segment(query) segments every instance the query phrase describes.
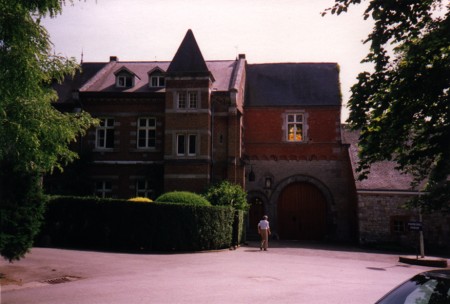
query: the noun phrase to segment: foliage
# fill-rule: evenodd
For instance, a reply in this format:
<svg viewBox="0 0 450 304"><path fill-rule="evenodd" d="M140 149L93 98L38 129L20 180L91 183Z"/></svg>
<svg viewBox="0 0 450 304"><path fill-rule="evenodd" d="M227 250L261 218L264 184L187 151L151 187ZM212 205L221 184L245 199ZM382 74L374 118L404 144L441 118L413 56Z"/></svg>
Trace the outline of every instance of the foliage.
<svg viewBox="0 0 450 304"><path fill-rule="evenodd" d="M172 192L168 192L163 194L156 199L155 202L162 203L171 203L190 204L204 206L209 206L212 204L211 203L201 196L195 193L184 191L174 191Z"/></svg>
<svg viewBox="0 0 450 304"><path fill-rule="evenodd" d="M35 231L35 225L28 221L12 222L18 218L13 215L11 206L15 205L19 208L28 208L27 214L41 209L37 206L33 207L29 205L36 197L23 197L21 201L11 201L15 197L35 193L35 185L27 182L30 175L34 179L38 175L59 168L76 158L76 154L68 148L68 144L81 134L94 122L87 113L74 114L60 113L51 105L57 98L57 93L50 87L54 81L61 82L66 74L73 75L77 67L74 60L52 54L48 33L40 24L40 18L47 14L53 17L60 13L64 1L50 0L36 1L14 0L0 0L0 170L4 178L8 176L25 179L24 183L11 184L11 188L0 187L0 208L2 220L18 227L22 233ZM0 249L2 253L13 239L4 235L0 230ZM28 248L16 246L17 254L10 252L7 258L13 257L18 259ZM34 218L37 222L41 215L36 213ZM20 188L17 184L25 184L24 188ZM31 245L23 241L22 246Z"/></svg>
<svg viewBox="0 0 450 304"><path fill-rule="evenodd" d="M247 201L247 195L243 188L237 184L233 184L228 181L223 181L220 183L212 186L208 189L204 195L204 197L214 205L230 206L236 208L236 209L245 211L249 209L249 205Z"/></svg>
<svg viewBox="0 0 450 304"><path fill-rule="evenodd" d="M134 202L138 202L147 203L153 202L152 200L146 197L133 197L135 198L131 198L126 201Z"/></svg>
<svg viewBox="0 0 450 304"><path fill-rule="evenodd" d="M124 200L95 198L96 197L64 197L60 196L50 198L45 218L45 224L38 238L38 243L46 245L130 251L153 251L157 250L170 251L206 250L230 247L235 217L235 211L229 207L203 206L188 204L167 204L163 203L153 204L138 204ZM242 225L243 216L236 221ZM237 231L242 231L243 227L237 227Z"/></svg>
<svg viewBox="0 0 450 304"><path fill-rule="evenodd" d="M39 230L43 216L45 199L42 193L41 187L39 185L40 177L36 174L25 173L8 168L8 170L0 170L0 184L3 189L20 189L23 191L2 191L2 195L0 205L0 248L2 256L10 261L17 260L25 254L32 245L35 236ZM2 169L6 169L6 165L2 165Z"/></svg>
<svg viewBox="0 0 450 304"><path fill-rule="evenodd" d="M422 181L427 181L425 192L419 202L424 209L450 209L450 184L448 180L450 170L450 2L439 0L418 0L398 1L370 0L364 15L365 20L371 17L374 21L374 28L364 43L370 43L370 52L363 61L373 64L373 72L363 72L359 74L358 81L352 88L352 95L349 101L350 115L348 121L354 130L361 130L360 141L360 157L359 170L361 179L366 178L373 163L383 160L394 160L398 165L398 169L414 176L413 186L418 186ZM360 4L361 0L335 0L334 6L328 9L332 13L339 14L346 11L353 4Z"/></svg>

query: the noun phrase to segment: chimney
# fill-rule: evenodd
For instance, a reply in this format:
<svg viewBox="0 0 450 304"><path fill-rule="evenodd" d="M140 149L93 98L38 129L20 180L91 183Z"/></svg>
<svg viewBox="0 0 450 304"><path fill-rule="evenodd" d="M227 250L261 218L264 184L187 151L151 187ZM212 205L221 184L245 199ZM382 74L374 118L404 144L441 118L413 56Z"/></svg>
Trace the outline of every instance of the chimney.
<svg viewBox="0 0 450 304"><path fill-rule="evenodd" d="M246 55L244 54L239 54L238 57L240 59L246 59Z"/></svg>
<svg viewBox="0 0 450 304"><path fill-rule="evenodd" d="M116 56L110 56L110 62L115 61L117 62L118 61L118 57Z"/></svg>

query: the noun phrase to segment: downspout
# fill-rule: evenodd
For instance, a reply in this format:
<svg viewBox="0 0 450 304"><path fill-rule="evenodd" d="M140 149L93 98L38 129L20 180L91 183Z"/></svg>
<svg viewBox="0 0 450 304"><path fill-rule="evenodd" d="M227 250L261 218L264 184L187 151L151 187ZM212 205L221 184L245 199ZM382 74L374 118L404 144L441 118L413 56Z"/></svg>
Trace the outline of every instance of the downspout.
<svg viewBox="0 0 450 304"><path fill-rule="evenodd" d="M211 152L210 150L211 160L211 169L210 180L210 184L213 182L214 178L214 125L215 107L215 103L213 103L212 99L212 95L211 98L211 124L210 128L211 134L211 142L210 146Z"/></svg>

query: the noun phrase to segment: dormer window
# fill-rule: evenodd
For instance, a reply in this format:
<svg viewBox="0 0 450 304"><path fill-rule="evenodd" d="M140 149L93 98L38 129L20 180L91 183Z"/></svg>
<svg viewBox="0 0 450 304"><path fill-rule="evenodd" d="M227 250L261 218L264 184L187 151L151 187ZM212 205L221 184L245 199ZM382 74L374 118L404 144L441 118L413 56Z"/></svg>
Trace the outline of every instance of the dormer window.
<svg viewBox="0 0 450 304"><path fill-rule="evenodd" d="M164 87L165 85L165 79L164 72L158 68L156 70L149 72L149 87L155 88Z"/></svg>
<svg viewBox="0 0 450 304"><path fill-rule="evenodd" d="M137 76L131 71L124 66L118 70L114 73L116 77L116 87L119 88L129 88L134 87L135 83L135 79Z"/></svg>
<svg viewBox="0 0 450 304"><path fill-rule="evenodd" d="M132 76L123 75L121 76L117 76L117 81L116 83L117 87L122 88L128 88L133 86L133 81Z"/></svg>

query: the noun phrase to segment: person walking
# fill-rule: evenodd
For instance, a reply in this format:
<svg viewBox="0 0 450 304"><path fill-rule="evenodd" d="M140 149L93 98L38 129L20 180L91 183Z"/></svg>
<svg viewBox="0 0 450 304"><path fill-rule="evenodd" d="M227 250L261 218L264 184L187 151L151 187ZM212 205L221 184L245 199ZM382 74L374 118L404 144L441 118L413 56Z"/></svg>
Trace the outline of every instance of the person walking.
<svg viewBox="0 0 450 304"><path fill-rule="evenodd" d="M268 238L271 233L270 228L270 227L267 214L266 216L265 214L258 224L258 233L259 233L261 237L260 250L264 250L267 251L268 247Z"/></svg>

